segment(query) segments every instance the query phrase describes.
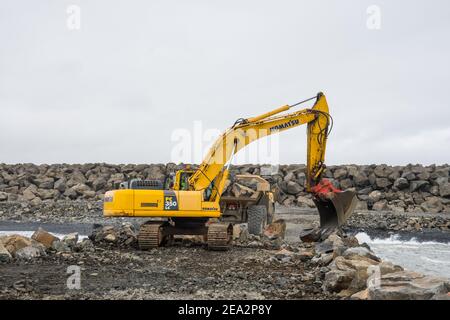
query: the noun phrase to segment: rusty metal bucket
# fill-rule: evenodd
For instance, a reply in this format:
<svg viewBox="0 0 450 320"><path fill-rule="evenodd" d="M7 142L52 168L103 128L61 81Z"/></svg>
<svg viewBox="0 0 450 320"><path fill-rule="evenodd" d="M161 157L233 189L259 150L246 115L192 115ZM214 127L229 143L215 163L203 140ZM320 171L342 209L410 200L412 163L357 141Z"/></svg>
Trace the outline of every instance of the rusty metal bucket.
<svg viewBox="0 0 450 320"><path fill-rule="evenodd" d="M347 191L335 192L331 192L326 195L326 197L322 196L315 196L313 200L317 207L319 212L320 218L320 224L321 228L326 228L342 226L348 218L353 212L357 204L357 200L356 193L352 191L348 190Z"/></svg>

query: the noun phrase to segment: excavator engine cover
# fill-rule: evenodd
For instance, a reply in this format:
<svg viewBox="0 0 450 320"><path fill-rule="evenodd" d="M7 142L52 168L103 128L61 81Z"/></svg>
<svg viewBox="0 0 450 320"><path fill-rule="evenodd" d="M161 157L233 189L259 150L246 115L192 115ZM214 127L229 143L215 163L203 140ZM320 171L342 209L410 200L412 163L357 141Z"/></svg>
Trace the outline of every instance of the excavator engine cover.
<svg viewBox="0 0 450 320"><path fill-rule="evenodd" d="M313 200L319 212L321 228L339 227L343 224L353 212L357 203L356 193L350 190L342 191L336 188L328 180L324 179L312 189L314 196Z"/></svg>

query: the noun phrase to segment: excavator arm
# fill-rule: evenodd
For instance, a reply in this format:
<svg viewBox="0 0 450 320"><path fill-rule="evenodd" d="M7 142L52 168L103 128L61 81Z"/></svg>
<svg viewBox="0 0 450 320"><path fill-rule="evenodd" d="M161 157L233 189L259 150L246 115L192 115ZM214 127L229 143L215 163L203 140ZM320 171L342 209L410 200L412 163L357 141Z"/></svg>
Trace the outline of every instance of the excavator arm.
<svg viewBox="0 0 450 320"><path fill-rule="evenodd" d="M273 134L282 132L299 126L304 124L308 124L307 130L308 136L307 163L308 189L315 184L315 180L319 178L324 168L323 164L328 130L331 118L328 112L328 107L325 96L319 92L314 108L300 110L292 113L275 116L278 114L294 107L295 106L284 106L268 113L252 118L239 120L216 140L196 172L189 178L189 183L192 190L202 190L209 186L233 155L249 144L257 140Z"/></svg>
<svg viewBox="0 0 450 320"><path fill-rule="evenodd" d="M215 142L199 167L189 178L189 189L198 191L214 186L209 201L219 201L228 177L228 167L224 167L229 162L233 155L249 144L259 139L303 125L307 123L307 151L306 190L313 193L315 202L320 214L322 227L333 225L341 225L352 212L356 203L356 198L353 192L349 191L343 192L333 187L329 181L321 179L325 166L325 153L327 139L332 122L325 95L320 93L315 97L293 105L287 105L256 117L245 119L240 119L230 128L223 133ZM291 113L281 114L303 103L315 99L313 108L299 110Z"/></svg>

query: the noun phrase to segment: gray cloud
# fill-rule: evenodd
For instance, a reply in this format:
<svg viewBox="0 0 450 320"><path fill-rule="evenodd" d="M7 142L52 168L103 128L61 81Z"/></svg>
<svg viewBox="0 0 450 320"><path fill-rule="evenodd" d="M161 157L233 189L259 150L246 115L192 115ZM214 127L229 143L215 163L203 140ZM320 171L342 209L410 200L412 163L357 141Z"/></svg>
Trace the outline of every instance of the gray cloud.
<svg viewBox="0 0 450 320"><path fill-rule="evenodd" d="M388 1L334 0L310 1L150 1L22 1L4 0L0 6L0 162L24 162L50 163L65 162L169 162L172 147L171 134L175 128L192 128L194 120L202 120L205 128L225 129L240 117L250 117L287 103L293 103L322 91L326 93L335 122L327 153L328 163L447 163L450 158L450 110L446 96L450 82L450 46L447 40L450 29L450 3L445 0ZM281 163L305 162L305 128L298 128L280 136ZM381 8L382 28L376 32L366 28L366 8L374 3ZM81 31L71 31L66 28L67 8L71 3L81 7Z"/></svg>

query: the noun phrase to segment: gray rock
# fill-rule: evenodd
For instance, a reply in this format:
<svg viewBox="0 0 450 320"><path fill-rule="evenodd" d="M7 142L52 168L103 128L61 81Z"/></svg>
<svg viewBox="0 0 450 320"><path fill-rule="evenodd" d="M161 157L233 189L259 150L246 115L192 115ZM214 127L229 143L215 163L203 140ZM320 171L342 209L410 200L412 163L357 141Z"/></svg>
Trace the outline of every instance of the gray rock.
<svg viewBox="0 0 450 320"><path fill-rule="evenodd" d="M301 229L299 236L300 240L301 240L304 242L315 242L319 240L321 236L321 230L318 228L306 228L302 230Z"/></svg>
<svg viewBox="0 0 450 320"><path fill-rule="evenodd" d="M27 246L20 249L15 252L15 256L17 259L28 260L36 258L45 255L45 251L41 247L34 245L29 245L31 246Z"/></svg>
<svg viewBox="0 0 450 320"><path fill-rule="evenodd" d="M339 168L335 170L333 175L334 179L336 179L340 180L346 178L348 173L347 174L347 170L344 168Z"/></svg>
<svg viewBox="0 0 450 320"><path fill-rule="evenodd" d="M78 196L77 192L74 189L70 188L71 189L66 189L65 193L64 191L64 196L73 200L77 198Z"/></svg>
<svg viewBox="0 0 450 320"><path fill-rule="evenodd" d="M449 198L450 196L450 183L446 182L448 183L443 183L439 185L439 193L441 197L444 197Z"/></svg>
<svg viewBox="0 0 450 320"><path fill-rule="evenodd" d="M374 172L375 175L380 178L386 178L392 173L392 169L388 167L385 165L380 165L375 167Z"/></svg>
<svg viewBox="0 0 450 320"><path fill-rule="evenodd" d="M42 200L51 199L52 199L56 198L59 194L60 193L56 190L52 189L38 189L37 194Z"/></svg>
<svg viewBox="0 0 450 320"><path fill-rule="evenodd" d="M0 262L10 262L12 259L12 257L8 250L4 247L2 243L0 241Z"/></svg>
<svg viewBox="0 0 450 320"><path fill-rule="evenodd" d="M74 232L76 233L70 233L63 237L62 241L70 247L73 248L75 247L78 241L78 233Z"/></svg>
<svg viewBox="0 0 450 320"><path fill-rule="evenodd" d="M355 256L360 256L368 258L375 261L381 261L373 252L366 248L361 246L357 247L353 247L348 249L344 252L342 256L345 258L351 258Z"/></svg>
<svg viewBox="0 0 450 320"><path fill-rule="evenodd" d="M388 210L388 204L386 200L381 200L373 204L372 209L372 210L377 211L384 211Z"/></svg>
<svg viewBox="0 0 450 320"><path fill-rule="evenodd" d="M303 172L301 172L297 174L297 182L298 182L300 186L304 187L306 184L306 174Z"/></svg>
<svg viewBox="0 0 450 320"><path fill-rule="evenodd" d="M382 196L382 193L380 191L376 190L372 192L369 195L369 200L373 203L375 203L381 200Z"/></svg>
<svg viewBox="0 0 450 320"><path fill-rule="evenodd" d="M334 269L325 274L323 285L323 290L327 292L339 292L348 288L353 280L356 271L352 270L343 271L341 270Z"/></svg>
<svg viewBox="0 0 450 320"><path fill-rule="evenodd" d="M430 186L430 184L428 181L418 180L416 181L412 181L410 184L410 192L414 192L420 190L425 190L425 188Z"/></svg>
<svg viewBox="0 0 450 320"><path fill-rule="evenodd" d="M90 189L87 185L80 183L70 188L73 190L79 195L83 195L84 192L89 191L90 191Z"/></svg>
<svg viewBox="0 0 450 320"><path fill-rule="evenodd" d="M260 168L260 174L263 176L270 176L278 173L278 166L266 165L262 165Z"/></svg>
<svg viewBox="0 0 450 320"><path fill-rule="evenodd" d="M96 192L92 190L88 190L83 192L83 197L86 198L94 198L96 196Z"/></svg>
<svg viewBox="0 0 450 320"><path fill-rule="evenodd" d="M34 180L35 184L41 189L53 189L54 185L54 179L50 177L45 177L43 178L42 178Z"/></svg>
<svg viewBox="0 0 450 320"><path fill-rule="evenodd" d="M30 201L37 197L36 196L38 190L36 186L35 185L31 185L27 187L22 193L23 196L26 201Z"/></svg>
<svg viewBox="0 0 450 320"><path fill-rule="evenodd" d="M409 186L409 181L405 178L398 178L394 183L394 188L398 190L402 190L408 188Z"/></svg>
<svg viewBox="0 0 450 320"><path fill-rule="evenodd" d="M429 197L431 198L427 198L425 202L424 202L420 205L422 209L426 212L437 213L441 212L444 208L442 202L439 197Z"/></svg>
<svg viewBox="0 0 450 320"><path fill-rule="evenodd" d="M301 207L314 208L315 206L315 205L312 199L309 198L304 196L298 196L297 199L297 205Z"/></svg>
<svg viewBox="0 0 450 320"><path fill-rule="evenodd" d="M356 186L362 188L370 185L370 182L366 174L362 172L360 172L353 179Z"/></svg>
<svg viewBox="0 0 450 320"><path fill-rule="evenodd" d="M232 192L235 197L251 197L255 192L256 191L252 189L239 183L234 183L232 187Z"/></svg>
<svg viewBox="0 0 450 320"><path fill-rule="evenodd" d="M322 241L324 242L320 242L316 243L315 247L315 251L318 253L323 254L332 253L334 248L333 243L330 241Z"/></svg>
<svg viewBox="0 0 450 320"><path fill-rule="evenodd" d="M419 173L416 175L419 180L429 180L430 178L430 173L426 172L428 171L422 171L424 172Z"/></svg>
<svg viewBox="0 0 450 320"><path fill-rule="evenodd" d="M354 185L353 186L353 181L351 179L347 178L348 179L344 179L340 181L340 185L343 190L345 190L353 187Z"/></svg>
<svg viewBox="0 0 450 320"><path fill-rule="evenodd" d="M90 252L95 251L94 245L92 241L89 239L83 239L82 241L78 243L76 247L78 251L83 251Z"/></svg>
<svg viewBox="0 0 450 320"><path fill-rule="evenodd" d="M366 201L364 201L358 200L357 204L355 208L356 211L366 211L368 210L368 206Z"/></svg>
<svg viewBox="0 0 450 320"><path fill-rule="evenodd" d="M71 252L71 249L68 244L63 241L57 240L52 243L52 249L53 249L57 252Z"/></svg>
<svg viewBox="0 0 450 320"><path fill-rule="evenodd" d="M447 294L450 289L450 284L447 279L428 276L409 271L401 271L384 275L381 277L379 285L369 286L369 299L374 300L427 300Z"/></svg>
<svg viewBox="0 0 450 320"><path fill-rule="evenodd" d="M5 192L0 192L0 201L6 201L8 198L8 194Z"/></svg>
<svg viewBox="0 0 450 320"><path fill-rule="evenodd" d="M96 179L92 182L92 186L94 190L94 191L98 191L104 189L107 183L107 181L104 177L100 177Z"/></svg>
<svg viewBox="0 0 450 320"><path fill-rule="evenodd" d="M382 189L386 188L391 185L391 181L390 183L389 179L385 178L376 178L376 186L381 189Z"/></svg>
<svg viewBox="0 0 450 320"><path fill-rule="evenodd" d="M66 189L66 180L63 178L59 179L54 183L54 189L55 189L61 192L62 193L64 193Z"/></svg>
<svg viewBox="0 0 450 320"><path fill-rule="evenodd" d="M405 172L402 172L404 173L400 176L403 178L407 179L409 181L415 180L416 178L415 174L409 171Z"/></svg>
<svg viewBox="0 0 450 320"><path fill-rule="evenodd" d="M431 173L430 178L431 179L435 180L439 178L448 178L449 176L449 168L442 169L441 167L441 169L437 169L433 172Z"/></svg>
<svg viewBox="0 0 450 320"><path fill-rule="evenodd" d="M297 183L293 181L289 181L287 184L286 189L287 193L291 195L295 195L303 191L303 188Z"/></svg>
<svg viewBox="0 0 450 320"><path fill-rule="evenodd" d="M283 180L287 182L292 181L290 180L294 180L295 176L294 172L290 171L292 172L288 172L285 176Z"/></svg>

